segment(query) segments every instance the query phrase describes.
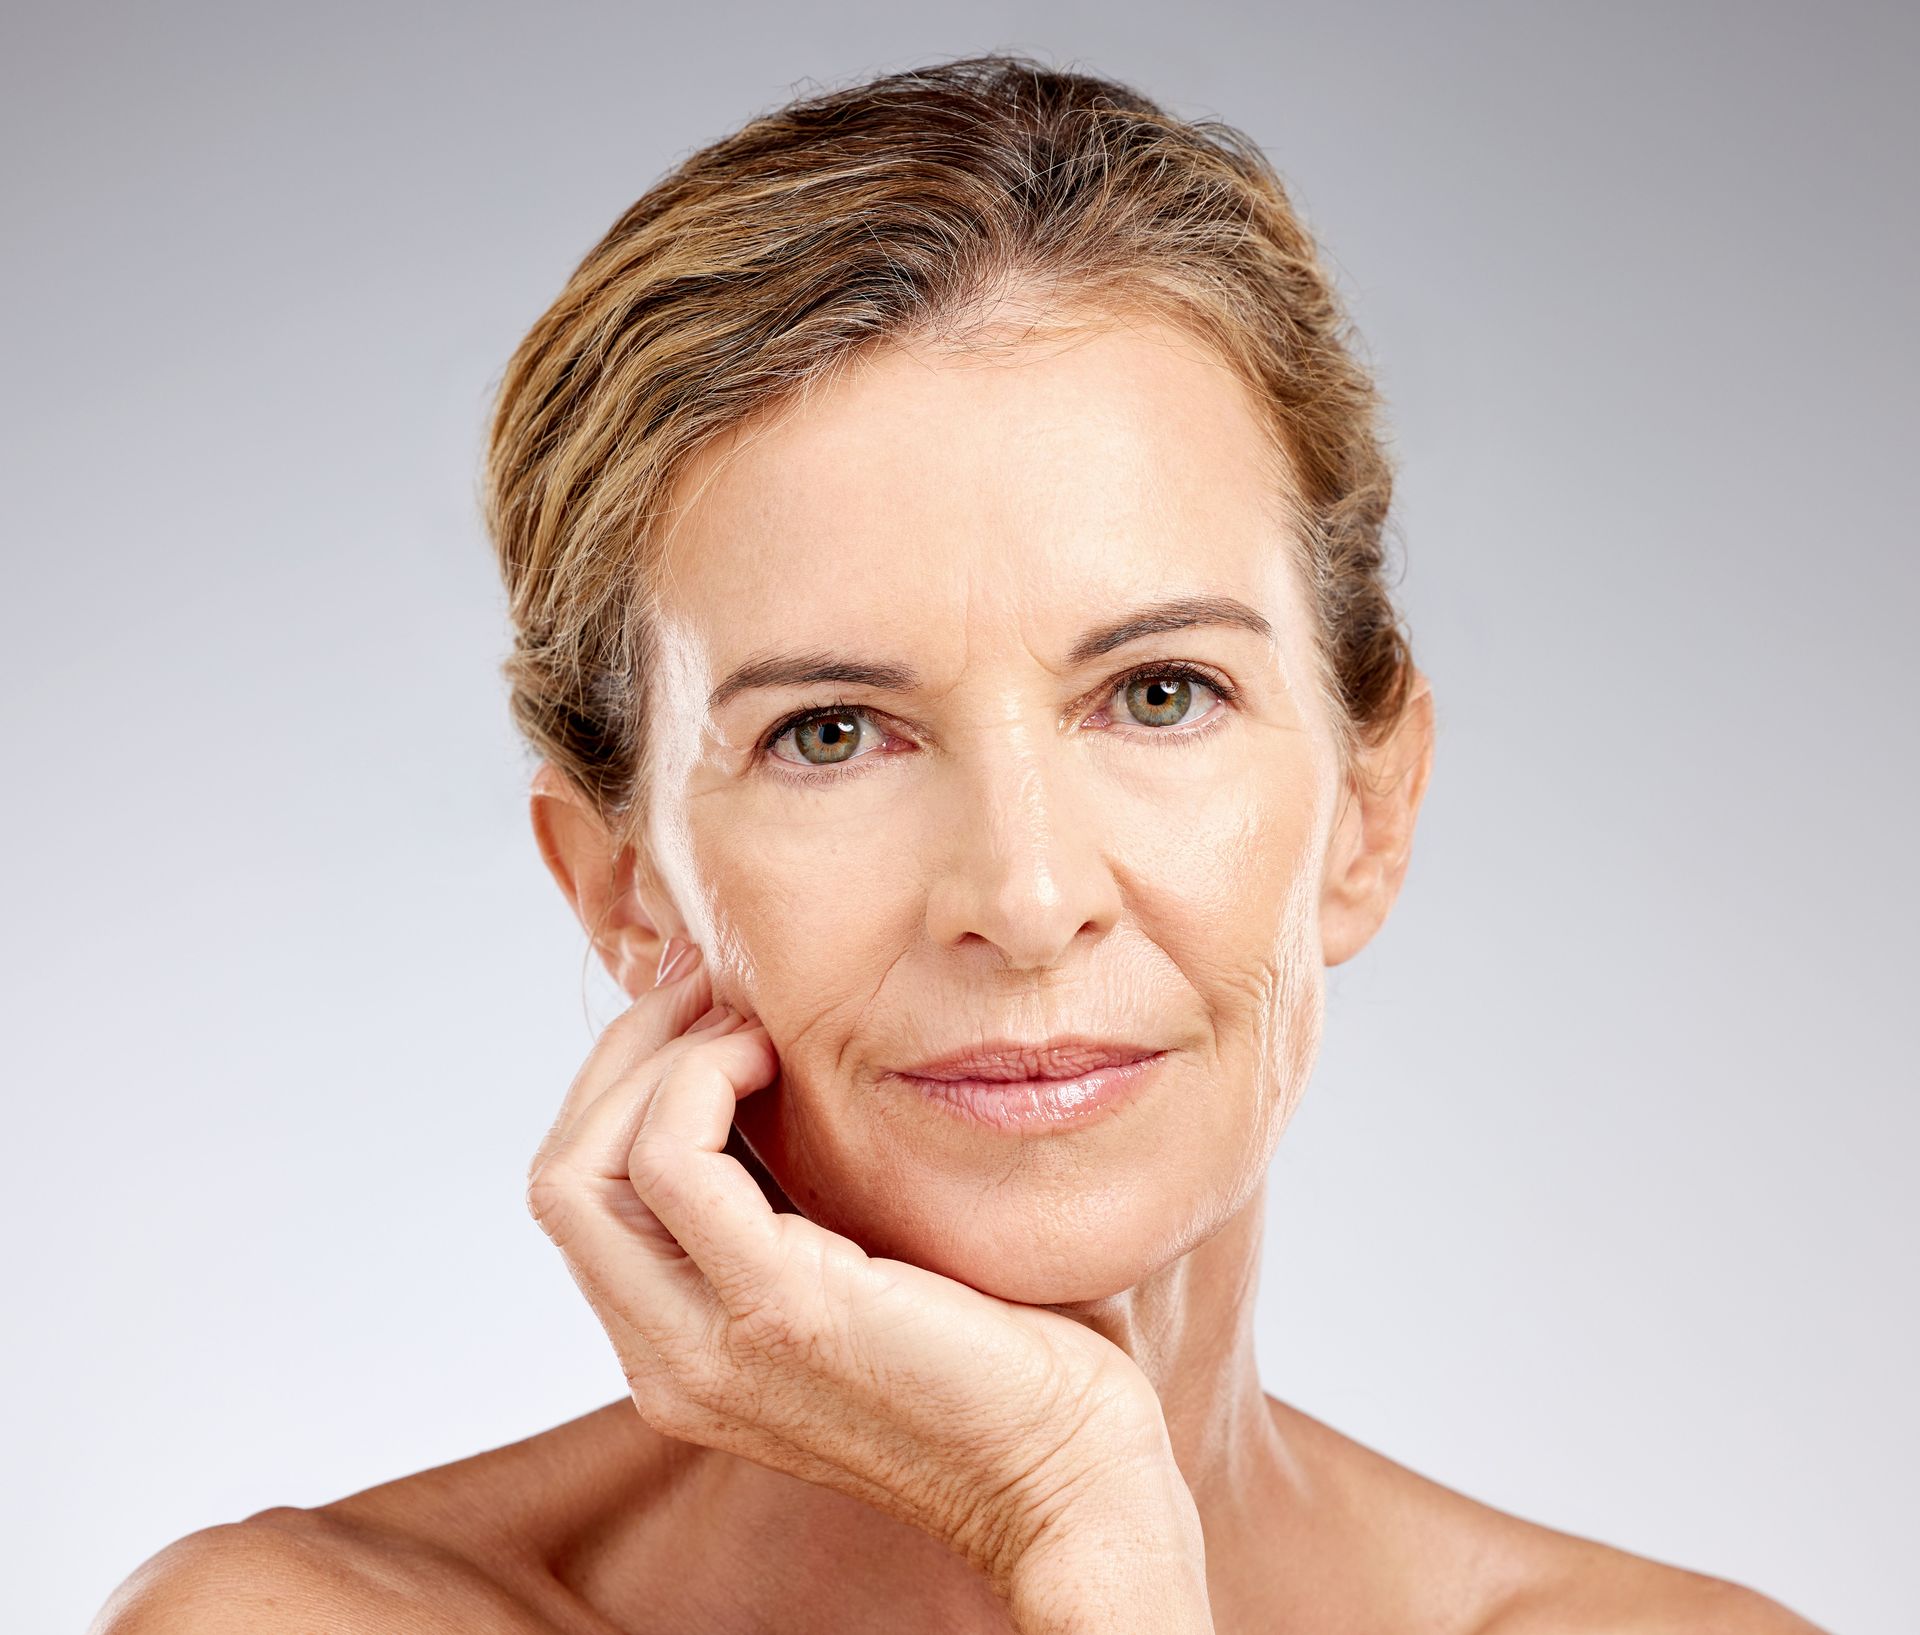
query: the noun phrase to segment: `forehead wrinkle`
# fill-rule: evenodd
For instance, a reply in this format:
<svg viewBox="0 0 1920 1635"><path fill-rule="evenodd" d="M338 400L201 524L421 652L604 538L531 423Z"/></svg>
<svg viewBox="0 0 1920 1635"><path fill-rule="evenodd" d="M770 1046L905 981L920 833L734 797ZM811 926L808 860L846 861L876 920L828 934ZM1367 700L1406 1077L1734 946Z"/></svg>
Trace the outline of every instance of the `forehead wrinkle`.
<svg viewBox="0 0 1920 1635"><path fill-rule="evenodd" d="M665 533L668 541L673 541L698 505L726 475L740 455L794 420L822 383L809 378L796 393L771 412L751 418L717 440L704 465L695 470ZM997 559L1005 577L1017 587L1031 557L1032 547L1021 548L1017 513L1023 496L990 488L988 492L996 513L994 531L1001 536L1002 552ZM1166 524L1176 499L1166 472L1143 466L1138 469L1139 486L1131 509L1136 536L1156 519ZM1128 323L1123 326L1139 339L1151 340L1203 364L1228 382L1238 382L1235 373L1184 335L1165 336L1153 333L1153 327ZM976 603L989 592L978 575L972 575L966 588L967 610L961 621L962 674L971 661L972 620L980 616ZM1283 525L1278 530L1284 540L1293 507L1291 493L1269 493L1267 482L1261 481L1260 514L1266 521ZM915 372L929 376L955 361L979 365L980 358L917 355L909 349L896 349ZM1006 359L983 360L1004 364L1011 362L1042 362L1059 351L1073 349L1097 337L1097 329L1072 336L1068 346L1024 351ZM1049 620L1051 613L1043 611L1020 621L1020 639L1045 670L1055 670L1038 653L1027 629L1034 618ZM1275 644L1284 686L1292 688L1283 646ZM680 591L685 588L670 571L679 560L676 552L667 577ZM1282 547L1277 553L1292 568L1293 551ZM862 361L878 362L888 349L878 349ZM1291 601L1298 587L1288 585L1283 594ZM951 684L937 690L944 696ZM1259 437L1264 451L1268 440Z"/></svg>

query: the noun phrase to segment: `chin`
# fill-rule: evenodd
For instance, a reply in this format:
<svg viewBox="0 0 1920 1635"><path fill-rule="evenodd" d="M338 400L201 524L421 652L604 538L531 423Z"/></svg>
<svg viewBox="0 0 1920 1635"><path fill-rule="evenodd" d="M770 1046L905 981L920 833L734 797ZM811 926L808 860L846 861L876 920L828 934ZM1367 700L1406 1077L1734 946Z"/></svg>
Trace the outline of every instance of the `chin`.
<svg viewBox="0 0 1920 1635"><path fill-rule="evenodd" d="M1101 1302L1139 1285L1177 1256L1178 1251L1089 1234L1075 1236L1057 1235L1049 1242L1019 1241L1004 1247L997 1243L960 1244L949 1237L896 1237L892 1248L869 1248L869 1252L917 1264L1000 1299L1033 1306L1064 1306Z"/></svg>
<svg viewBox="0 0 1920 1635"><path fill-rule="evenodd" d="M1196 1197L1178 1185L1183 1166L1161 1162L1148 1152L1090 1162L1060 1146L1029 1144L961 1171L895 1154L890 1162L839 1163L843 1149L803 1138L799 1144L755 1145L797 1208L820 1225L851 1239L871 1255L909 1262L1007 1301L1040 1306L1102 1301L1136 1286L1210 1235L1231 1206ZM1219 1179L1256 1184L1257 1174Z"/></svg>

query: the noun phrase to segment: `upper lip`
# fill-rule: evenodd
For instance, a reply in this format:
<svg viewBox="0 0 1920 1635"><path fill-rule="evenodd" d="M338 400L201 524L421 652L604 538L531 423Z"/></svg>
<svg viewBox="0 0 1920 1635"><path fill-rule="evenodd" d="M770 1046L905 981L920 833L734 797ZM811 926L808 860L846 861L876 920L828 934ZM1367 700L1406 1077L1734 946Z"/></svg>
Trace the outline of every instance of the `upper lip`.
<svg viewBox="0 0 1920 1635"><path fill-rule="evenodd" d="M947 1081L970 1080L1009 1082L1039 1079L1068 1079L1108 1067L1133 1063L1161 1053L1157 1047L1090 1038L1084 1035L1058 1035L1042 1041L994 1039L895 1071L904 1076Z"/></svg>

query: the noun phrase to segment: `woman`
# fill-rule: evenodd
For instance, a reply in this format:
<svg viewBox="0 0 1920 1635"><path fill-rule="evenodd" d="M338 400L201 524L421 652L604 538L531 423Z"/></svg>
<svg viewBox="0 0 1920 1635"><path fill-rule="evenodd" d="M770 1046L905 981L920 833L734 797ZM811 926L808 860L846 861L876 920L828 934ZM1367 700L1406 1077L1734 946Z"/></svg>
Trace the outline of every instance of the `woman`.
<svg viewBox="0 0 1920 1635"><path fill-rule="evenodd" d="M1262 1392L1251 1334L1267 1166L1316 1059L1324 979L1379 931L1404 875L1432 754L1433 706L1384 583L1389 472L1330 286L1268 163L1231 128L1178 122L1123 86L995 56L948 63L801 101L692 156L619 219L519 348L502 385L488 464L488 512L515 619L513 710L541 757L531 811L542 856L632 1005L600 1037L530 1167L528 1200L614 1343L631 1395L536 1437L307 1510L282 1507L175 1543L122 1586L97 1628L129 1630L874 1631L1810 1631L1764 1595L1506 1516L1405 1469Z"/></svg>

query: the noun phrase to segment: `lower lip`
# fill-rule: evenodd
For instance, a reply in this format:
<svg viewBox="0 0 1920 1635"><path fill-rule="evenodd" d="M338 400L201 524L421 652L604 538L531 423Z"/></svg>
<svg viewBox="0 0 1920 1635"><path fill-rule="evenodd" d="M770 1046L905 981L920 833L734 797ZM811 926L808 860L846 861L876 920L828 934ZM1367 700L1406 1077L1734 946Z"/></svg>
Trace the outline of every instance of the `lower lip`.
<svg viewBox="0 0 1920 1635"><path fill-rule="evenodd" d="M1009 1131L1076 1128L1091 1122L1121 1104L1150 1075L1166 1055L1164 1051L1135 1062L1103 1068L1075 1078L1015 1081L937 1080L902 1074L897 1076L940 1107L971 1124Z"/></svg>

